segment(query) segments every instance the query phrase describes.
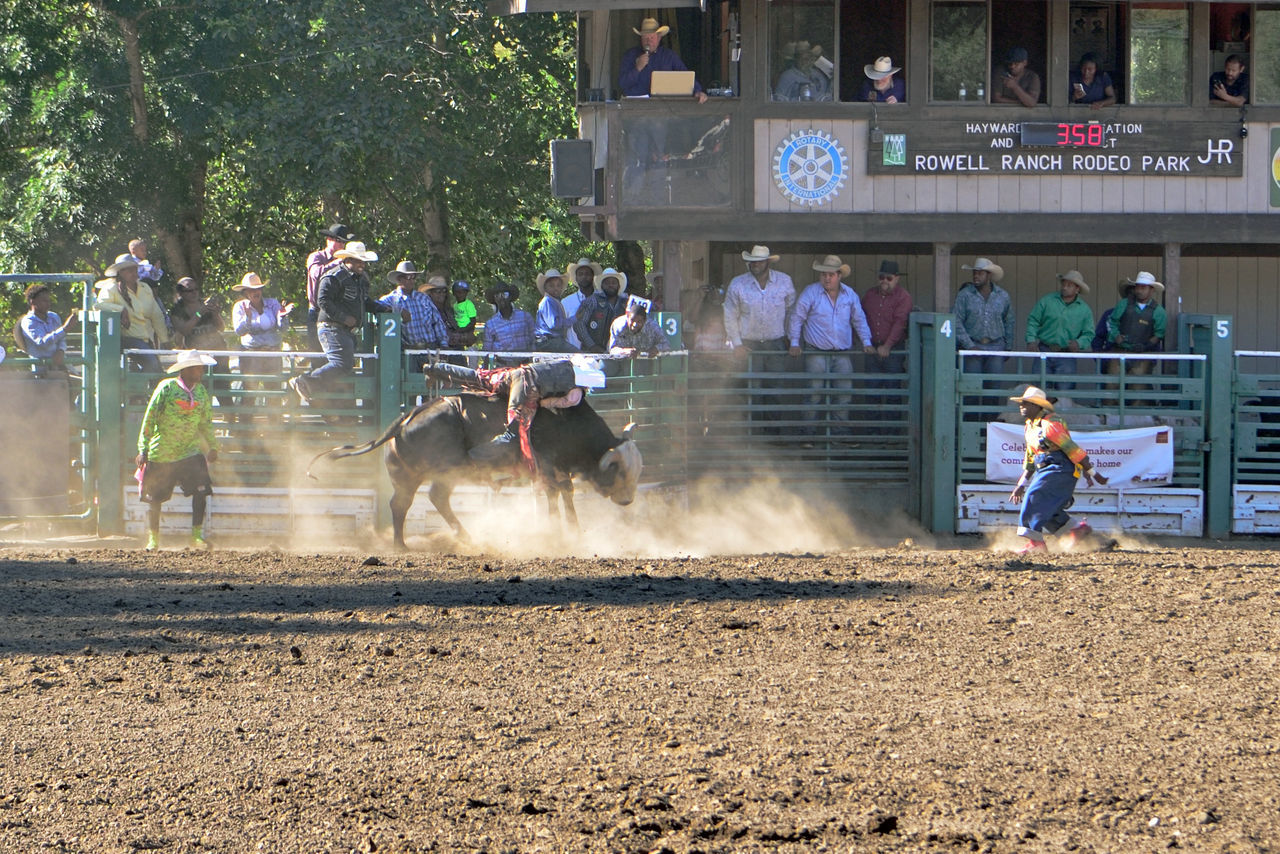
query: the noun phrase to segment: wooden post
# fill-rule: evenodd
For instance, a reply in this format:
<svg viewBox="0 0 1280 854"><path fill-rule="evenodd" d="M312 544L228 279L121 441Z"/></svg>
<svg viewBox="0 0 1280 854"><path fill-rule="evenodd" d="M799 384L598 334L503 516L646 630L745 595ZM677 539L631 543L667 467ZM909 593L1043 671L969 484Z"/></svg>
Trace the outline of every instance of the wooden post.
<svg viewBox="0 0 1280 854"><path fill-rule="evenodd" d="M1166 332L1165 348L1166 352L1176 351L1178 344L1178 316L1181 312L1180 282L1181 278L1181 243L1165 243L1163 249L1163 268L1161 281L1165 285L1164 304L1168 320Z"/></svg>
<svg viewBox="0 0 1280 854"><path fill-rule="evenodd" d="M935 243L933 247L934 279L934 311L941 313L946 312L950 309L952 301L952 291L950 275L952 244Z"/></svg>

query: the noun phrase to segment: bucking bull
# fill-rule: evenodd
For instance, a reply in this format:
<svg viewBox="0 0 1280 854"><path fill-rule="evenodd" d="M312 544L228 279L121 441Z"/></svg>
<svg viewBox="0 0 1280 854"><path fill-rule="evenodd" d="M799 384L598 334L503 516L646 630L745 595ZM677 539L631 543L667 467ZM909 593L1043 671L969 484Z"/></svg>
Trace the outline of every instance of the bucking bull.
<svg viewBox="0 0 1280 854"><path fill-rule="evenodd" d="M366 454L386 444L385 463L395 491L390 501L395 546L404 549L404 521L422 482L429 481L429 499L460 540L470 539L451 508L450 499L455 485L464 482L488 482L495 471L510 471L520 452L513 446L512 456L495 456L490 449L518 424L509 416L521 410L520 443L528 449L536 486L546 493L551 514L558 513L557 498L563 503L568 523L577 526L572 477L581 475L594 485L598 492L621 506L634 501L642 466L641 455L632 437L635 424L629 424L618 439L580 391L567 399L555 396L571 390L544 381L542 389L536 389L536 374L528 367L517 377L528 381L520 407L498 395L465 391L424 404L398 418L379 437L361 445L343 445L313 457L307 471L321 459L334 460ZM502 372L483 372L489 382L476 384L477 372L448 365L428 366L428 373L499 392L511 387ZM556 375L539 367L535 369L548 376Z"/></svg>

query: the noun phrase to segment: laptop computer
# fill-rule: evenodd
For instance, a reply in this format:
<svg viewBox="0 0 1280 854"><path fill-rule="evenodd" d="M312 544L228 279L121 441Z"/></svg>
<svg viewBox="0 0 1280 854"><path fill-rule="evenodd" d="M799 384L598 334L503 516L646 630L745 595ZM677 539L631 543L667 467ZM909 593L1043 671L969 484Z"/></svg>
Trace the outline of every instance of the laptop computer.
<svg viewBox="0 0 1280 854"><path fill-rule="evenodd" d="M650 95L655 97L668 96L692 96L694 89L695 72L691 71L653 71L651 75Z"/></svg>

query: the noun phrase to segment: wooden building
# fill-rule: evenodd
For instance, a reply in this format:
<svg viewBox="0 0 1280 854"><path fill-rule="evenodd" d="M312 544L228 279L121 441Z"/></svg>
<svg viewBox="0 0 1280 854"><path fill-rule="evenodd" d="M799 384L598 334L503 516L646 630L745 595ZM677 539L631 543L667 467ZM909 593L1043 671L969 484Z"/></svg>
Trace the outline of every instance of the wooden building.
<svg viewBox="0 0 1280 854"><path fill-rule="evenodd" d="M860 293L871 287L881 258L899 260L918 309L947 311L966 276L959 266L983 255L1003 265L1021 327L1036 298L1056 287L1055 274L1077 268L1094 287L1089 299L1097 315L1115 302L1117 281L1146 269L1165 282L1167 311L1230 314L1237 318L1235 342L1242 349L1274 349L1280 316L1280 61L1280 4L1007 0L497 0L493 12L576 11L579 20L578 105L581 139L589 141L589 178L575 202L584 227L599 239L650 240L665 278L666 305L676 307L681 291L707 283L723 284L744 270L740 250L762 242L784 257L779 265L801 286L813 280L811 256L836 252L854 267L850 282ZM662 42L681 55L711 97L625 98L619 90L620 63L645 16L672 28ZM1023 48L1042 85L1034 106L994 102L1012 49ZM1109 76L1117 102L1098 108L1076 101L1071 78L1086 53ZM905 86L904 104L863 101L867 67L888 56ZM1244 60L1248 104L1237 106L1212 97L1209 77L1235 55ZM794 101L787 71L810 78Z"/></svg>

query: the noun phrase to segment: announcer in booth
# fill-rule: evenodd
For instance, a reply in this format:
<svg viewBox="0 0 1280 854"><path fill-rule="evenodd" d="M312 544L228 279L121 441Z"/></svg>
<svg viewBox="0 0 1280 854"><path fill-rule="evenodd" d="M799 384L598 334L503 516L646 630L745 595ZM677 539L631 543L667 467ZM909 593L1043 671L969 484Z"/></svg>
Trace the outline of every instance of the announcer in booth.
<svg viewBox="0 0 1280 854"><path fill-rule="evenodd" d="M677 53L661 44L661 40L671 29L665 25L659 26L655 18L644 18L639 29L632 29L640 38L639 46L631 48L623 55L618 76L619 86L623 96L646 96L650 94L652 71L688 71L687 67ZM700 83L695 78L693 96L699 103L705 103L707 96Z"/></svg>

